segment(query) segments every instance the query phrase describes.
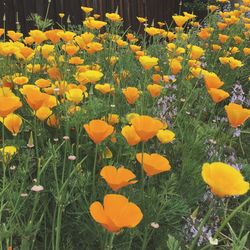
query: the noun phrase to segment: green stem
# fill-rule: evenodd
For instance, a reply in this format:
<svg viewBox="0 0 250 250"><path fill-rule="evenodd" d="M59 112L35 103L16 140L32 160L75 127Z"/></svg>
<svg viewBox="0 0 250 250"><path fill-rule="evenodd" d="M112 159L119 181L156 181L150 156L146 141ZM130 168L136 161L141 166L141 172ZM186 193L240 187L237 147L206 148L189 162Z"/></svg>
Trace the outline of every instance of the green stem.
<svg viewBox="0 0 250 250"><path fill-rule="evenodd" d="M58 205L57 215L56 230L56 241L55 250L60 250L60 238L61 230L62 214L62 205L60 204L60 200L59 202L59 207Z"/></svg>
<svg viewBox="0 0 250 250"><path fill-rule="evenodd" d="M98 144L96 144L95 151L95 155L93 167L93 171L92 175L93 173L92 182L92 196L95 200L96 194L96 187L95 182L96 166L97 162L98 148Z"/></svg>
<svg viewBox="0 0 250 250"><path fill-rule="evenodd" d="M232 211L230 215L226 218L225 219L219 228L216 232L214 236L214 238L217 238L219 234L227 224L236 214L238 212L250 201L250 197L247 199L242 203L235 209Z"/></svg>
<svg viewBox="0 0 250 250"><path fill-rule="evenodd" d="M144 162L144 156L145 146L145 142L142 142L142 161L141 166L142 164L141 171L141 176L142 190L141 190L143 194L144 188L144 170L143 166Z"/></svg>
<svg viewBox="0 0 250 250"><path fill-rule="evenodd" d="M211 202L210 205L210 207L207 213L201 223L199 227L199 229L197 233L197 234L192 242L192 243L189 249L192 250L196 249L197 245L196 245L199 238L202 232L202 230L205 224L208 220L212 212L213 208L213 202Z"/></svg>
<svg viewBox="0 0 250 250"><path fill-rule="evenodd" d="M37 128L37 123L36 116L34 116L34 136L35 146L36 158L38 159L39 158L38 143Z"/></svg>
<svg viewBox="0 0 250 250"><path fill-rule="evenodd" d="M105 247L105 250L112 250L113 248L113 243L115 235L113 232L110 237L110 239L108 243Z"/></svg>
<svg viewBox="0 0 250 250"><path fill-rule="evenodd" d="M6 176L6 172L5 155L4 151L5 143L5 134L4 123L4 119L3 117L2 128L2 159L3 169L2 190L5 190ZM3 208L4 200L4 193L2 193L1 202L1 206L2 207L0 208ZM3 209L1 209L0 218L0 222L2 225L2 210ZM7 159L7 156L6 157Z"/></svg>
<svg viewBox="0 0 250 250"><path fill-rule="evenodd" d="M46 21L48 17L49 10L50 8L51 0L48 0L48 3L45 17L44 21ZM44 30L46 27L46 22L44 22L44 25L42 30Z"/></svg>

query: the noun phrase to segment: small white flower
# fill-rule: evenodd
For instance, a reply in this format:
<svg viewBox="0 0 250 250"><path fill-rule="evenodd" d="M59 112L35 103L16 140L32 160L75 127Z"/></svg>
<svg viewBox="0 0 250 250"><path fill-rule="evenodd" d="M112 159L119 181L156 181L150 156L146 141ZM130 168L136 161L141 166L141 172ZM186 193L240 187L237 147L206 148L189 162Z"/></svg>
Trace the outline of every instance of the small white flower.
<svg viewBox="0 0 250 250"><path fill-rule="evenodd" d="M150 224L151 226L152 227L155 229L158 229L160 226L157 222L153 222Z"/></svg>
<svg viewBox="0 0 250 250"><path fill-rule="evenodd" d="M29 195L26 193L21 193L20 196L23 197L27 197Z"/></svg>
<svg viewBox="0 0 250 250"><path fill-rule="evenodd" d="M16 169L16 165L15 167L14 165L10 167L10 170L15 170Z"/></svg>
<svg viewBox="0 0 250 250"><path fill-rule="evenodd" d="M209 237L209 241L211 245L218 245L218 239L214 239L211 237Z"/></svg>
<svg viewBox="0 0 250 250"><path fill-rule="evenodd" d="M64 136L63 139L65 140L69 140L70 139L69 136Z"/></svg>
<svg viewBox="0 0 250 250"><path fill-rule="evenodd" d="M60 140L57 138L52 139L56 142L58 142Z"/></svg>
<svg viewBox="0 0 250 250"><path fill-rule="evenodd" d="M67 157L69 158L68 159L72 161L76 160L76 156L72 155L71 155Z"/></svg>
<svg viewBox="0 0 250 250"><path fill-rule="evenodd" d="M44 189L44 187L40 185L34 185L31 189L31 191L38 192L45 190Z"/></svg>

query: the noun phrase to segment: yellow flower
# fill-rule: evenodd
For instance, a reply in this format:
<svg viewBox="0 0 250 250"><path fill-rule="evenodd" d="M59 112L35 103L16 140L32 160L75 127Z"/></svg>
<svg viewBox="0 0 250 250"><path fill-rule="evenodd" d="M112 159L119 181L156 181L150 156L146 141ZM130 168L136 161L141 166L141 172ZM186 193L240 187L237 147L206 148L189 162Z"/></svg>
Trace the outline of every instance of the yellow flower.
<svg viewBox="0 0 250 250"><path fill-rule="evenodd" d="M38 119L42 121L46 120L52 113L52 110L49 108L45 106L40 107L38 110L36 110L35 114Z"/></svg>
<svg viewBox="0 0 250 250"><path fill-rule="evenodd" d="M120 16L119 14L115 13L106 13L105 16L110 20L114 22L119 22L123 20Z"/></svg>
<svg viewBox="0 0 250 250"><path fill-rule="evenodd" d="M90 18L90 17L86 19L83 23L87 28L92 29L96 29L98 30L105 26L107 23L102 21L94 20L94 18Z"/></svg>
<svg viewBox="0 0 250 250"><path fill-rule="evenodd" d="M114 125L119 123L120 119L119 120L119 115L115 114L108 114L108 116L103 118L105 120L106 120L107 123L111 125Z"/></svg>
<svg viewBox="0 0 250 250"><path fill-rule="evenodd" d="M129 124L131 124L132 119L136 117L141 116L137 113L128 113L126 116L126 118Z"/></svg>
<svg viewBox="0 0 250 250"><path fill-rule="evenodd" d="M180 62L177 58L175 58L171 60L169 64L171 72L175 75L179 73L182 69L182 66Z"/></svg>
<svg viewBox="0 0 250 250"><path fill-rule="evenodd" d="M64 13L59 13L59 17L62 19L65 15Z"/></svg>
<svg viewBox="0 0 250 250"><path fill-rule="evenodd" d="M182 27L189 19L190 18L186 16L176 15L177 16L172 16L173 19L178 27Z"/></svg>
<svg viewBox="0 0 250 250"><path fill-rule="evenodd" d="M124 47L128 45L128 43L127 42L122 40L123 39L118 39L116 42L119 47Z"/></svg>
<svg viewBox="0 0 250 250"><path fill-rule="evenodd" d="M139 59L139 60L141 64L145 70L149 70L150 69L158 64L158 61L159 59L155 57L145 56L141 56Z"/></svg>
<svg viewBox="0 0 250 250"><path fill-rule="evenodd" d="M105 84L97 84L95 85L95 89L99 91L103 94L112 93L114 92L114 87L108 83L103 83Z"/></svg>
<svg viewBox="0 0 250 250"><path fill-rule="evenodd" d="M161 30L157 28L153 27L146 27L144 30L145 32L151 36L159 35L161 32Z"/></svg>
<svg viewBox="0 0 250 250"><path fill-rule="evenodd" d="M158 131L157 136L158 140L163 144L165 144L173 141L174 139L175 141L175 133L170 130L164 130L162 129Z"/></svg>
<svg viewBox="0 0 250 250"><path fill-rule="evenodd" d="M140 17L136 17L137 19L140 23L144 23L148 21L148 19L146 18Z"/></svg>
<svg viewBox="0 0 250 250"><path fill-rule="evenodd" d="M81 10L87 14L93 11L93 8L89 7L81 6Z"/></svg>
<svg viewBox="0 0 250 250"><path fill-rule="evenodd" d="M57 33L58 37L60 37L64 42L68 42L73 40L73 39L76 34L74 32L68 31L60 31L58 32Z"/></svg>
<svg viewBox="0 0 250 250"><path fill-rule="evenodd" d="M99 72L101 71L93 70L87 70L87 71L79 73L77 77L77 80L81 83L85 84L88 83L94 83L98 81L103 77L103 73Z"/></svg>
<svg viewBox="0 0 250 250"><path fill-rule="evenodd" d="M203 179L210 187L212 192L216 195L220 197L240 195L242 195L248 192L249 188L249 183L245 181L244 182L244 177L242 176L240 172L231 166L221 162L216 162L209 164L210 163L205 163L202 168L202 175Z"/></svg>
<svg viewBox="0 0 250 250"><path fill-rule="evenodd" d="M250 48L244 48L243 51L244 55L250 55Z"/></svg>
<svg viewBox="0 0 250 250"><path fill-rule="evenodd" d="M83 91L81 89L77 88L72 88L74 89L70 89L66 92L66 96L67 100L68 100L76 104L79 104L83 99Z"/></svg>
<svg viewBox="0 0 250 250"><path fill-rule="evenodd" d="M0 152L1 158L0 157L1 161L3 157L4 159L4 161L8 161L11 160L12 157L15 153L16 155L17 150L15 146L5 146L4 148L0 148Z"/></svg>
<svg viewBox="0 0 250 250"><path fill-rule="evenodd" d="M193 45L192 46L188 46L190 49L190 55L191 59L196 60L200 58L200 57L204 55L205 52L201 47Z"/></svg>
<svg viewBox="0 0 250 250"><path fill-rule="evenodd" d="M232 57L230 57L229 64L230 68L233 70L239 67L245 66L244 65L241 61L236 59Z"/></svg>
<svg viewBox="0 0 250 250"><path fill-rule="evenodd" d="M183 11L184 16L190 18L188 19L193 19L197 17L197 16L192 13L184 12Z"/></svg>
<svg viewBox="0 0 250 250"><path fill-rule="evenodd" d="M84 59L81 58L77 56L73 57L72 56L69 60L69 64L78 65L83 64L84 63Z"/></svg>
<svg viewBox="0 0 250 250"><path fill-rule="evenodd" d="M133 126L128 126L128 125L124 127L123 126L121 133L126 140L129 145L132 146L136 145L137 144L142 141L141 140L139 136L138 136Z"/></svg>
<svg viewBox="0 0 250 250"><path fill-rule="evenodd" d="M44 41L47 40L47 37L44 32L43 32L39 30L32 30L29 32L30 38L31 36L36 44L40 44Z"/></svg>
<svg viewBox="0 0 250 250"><path fill-rule="evenodd" d="M20 128L22 124L22 120L21 117L13 113L12 113L8 115L4 118L4 119L0 117L0 122L2 122L7 129L12 133L12 135L16 136L19 132Z"/></svg>

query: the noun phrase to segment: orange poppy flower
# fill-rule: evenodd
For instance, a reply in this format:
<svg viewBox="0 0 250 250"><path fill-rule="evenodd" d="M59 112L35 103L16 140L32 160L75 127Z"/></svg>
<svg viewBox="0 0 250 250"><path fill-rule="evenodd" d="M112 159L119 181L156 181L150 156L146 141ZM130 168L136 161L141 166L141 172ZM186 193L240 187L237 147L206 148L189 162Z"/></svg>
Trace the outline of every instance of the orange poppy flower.
<svg viewBox="0 0 250 250"><path fill-rule="evenodd" d="M221 89L211 88L208 91L208 92L212 99L215 103L218 103L224 100L230 96L229 93Z"/></svg>
<svg viewBox="0 0 250 250"><path fill-rule="evenodd" d="M97 144L101 143L101 142L114 132L114 127L110 125L104 121L100 120L93 120L88 124L84 124L84 126L83 126L86 131L91 139Z"/></svg>
<svg viewBox="0 0 250 250"><path fill-rule="evenodd" d="M236 128L244 123L250 116L250 109L243 108L241 105L234 103L229 103L229 105L226 105L225 108L230 125L234 128Z"/></svg>
<svg viewBox="0 0 250 250"><path fill-rule="evenodd" d="M132 119L131 122L135 130L137 135L141 138L142 141L147 141L156 135L160 129L162 129L164 125L163 124L162 122L149 116L141 115L143 116L138 116Z"/></svg>
<svg viewBox="0 0 250 250"><path fill-rule="evenodd" d="M47 121L47 125L54 128L58 128L59 126L59 121L55 114L51 114L53 115L50 115Z"/></svg>
<svg viewBox="0 0 250 250"><path fill-rule="evenodd" d="M35 81L35 85L36 85L40 88L46 88L50 86L51 86L51 81L47 79L39 78L41 79L39 79Z"/></svg>
<svg viewBox="0 0 250 250"><path fill-rule="evenodd" d="M11 40L15 42L16 41L18 41L22 36L23 38L23 34L19 32L14 32L16 31L9 30L7 33L7 35Z"/></svg>
<svg viewBox="0 0 250 250"><path fill-rule="evenodd" d="M60 41L60 37L58 36L58 32L62 32L62 30L58 29L55 29L51 30L45 31L45 34L48 39L54 44L58 43Z"/></svg>
<svg viewBox="0 0 250 250"><path fill-rule="evenodd" d="M94 220L99 223L110 232L117 232L124 228L134 228L139 224L143 217L143 215L140 209L135 203L129 202L127 198L121 195L115 194L109 194L104 196L104 205L97 201L91 204L90 209L90 213Z"/></svg>
<svg viewBox="0 0 250 250"><path fill-rule="evenodd" d="M9 114L14 112L16 110L22 106L22 103L19 98L13 95L14 96L0 96L0 117L5 117Z"/></svg>
<svg viewBox="0 0 250 250"><path fill-rule="evenodd" d="M123 167L117 168L113 166L107 166L103 167L100 173L100 174L104 179L113 191L117 191L123 187L133 184L137 182L137 180L133 180L137 177L133 174L133 172Z"/></svg>
<svg viewBox="0 0 250 250"><path fill-rule="evenodd" d="M126 99L129 104L134 104L138 98L139 98L140 94L139 90L135 87L129 87L127 88L122 90L123 93Z"/></svg>
<svg viewBox="0 0 250 250"><path fill-rule="evenodd" d="M18 85L23 85L28 83L29 79L27 77L23 76L17 76L19 77L15 77L13 80L14 83Z"/></svg>
<svg viewBox="0 0 250 250"><path fill-rule="evenodd" d="M54 98L52 99L56 98L45 93L39 92L41 91L37 88L31 88L27 85L25 85L29 87L25 88L24 89L23 87L22 92L24 96L25 94L26 100L29 105L33 110L37 110L43 106L48 106L47 103L48 103L50 98ZM52 105L51 108L54 106L56 105Z"/></svg>
<svg viewBox="0 0 250 250"><path fill-rule="evenodd" d="M229 36L221 34L219 34L219 39L221 43L224 43L228 40Z"/></svg>
<svg viewBox="0 0 250 250"><path fill-rule="evenodd" d="M173 58L175 59L170 60L169 65L171 72L175 75L179 73L182 69L182 66L180 62L177 58Z"/></svg>
<svg viewBox="0 0 250 250"><path fill-rule="evenodd" d="M220 79L215 73L211 72L204 71L203 73L204 77L205 84L207 89L214 88L220 88L223 84L224 86L224 82L220 80Z"/></svg>
<svg viewBox="0 0 250 250"><path fill-rule="evenodd" d="M21 117L15 114L12 113L8 115L4 119L0 117L0 120L4 125L14 136L18 134L21 126L22 125L22 121Z"/></svg>
<svg viewBox="0 0 250 250"><path fill-rule="evenodd" d="M54 67L48 68L47 71L48 74L51 79L56 80L61 80L62 76L61 77L61 73L59 69L59 67L58 69L55 65Z"/></svg>
<svg viewBox="0 0 250 250"><path fill-rule="evenodd" d="M143 165L142 166L147 175L147 176L151 176L164 172L168 171L172 168L171 167L168 160L164 157L160 155L155 153L153 154L142 153L138 153L137 155L136 153L136 158L139 163Z"/></svg>
<svg viewBox="0 0 250 250"><path fill-rule="evenodd" d="M129 145L132 146L136 145L137 144L141 141L140 137L138 136L133 126L125 126L124 128L123 126L121 133L124 137Z"/></svg>
<svg viewBox="0 0 250 250"><path fill-rule="evenodd" d="M161 91L163 87L161 85L155 84L149 84L147 87L147 89L152 97L159 97L161 93Z"/></svg>
<svg viewBox="0 0 250 250"><path fill-rule="evenodd" d="M15 54L18 59L25 59L30 60L34 55L34 50L28 47L22 47L24 48L20 48L20 50Z"/></svg>
<svg viewBox="0 0 250 250"><path fill-rule="evenodd" d="M73 44L64 44L62 47L62 48L68 55L72 56L74 55L79 51L79 47Z"/></svg>
<svg viewBox="0 0 250 250"><path fill-rule="evenodd" d="M6 29L0 28L0 37L4 34L5 30Z"/></svg>
<svg viewBox="0 0 250 250"><path fill-rule="evenodd" d="M66 32L62 30L62 31L57 32L57 35L63 40L65 41L63 42L68 42L73 40L73 39L76 34L76 33L70 31L66 31Z"/></svg>
<svg viewBox="0 0 250 250"><path fill-rule="evenodd" d="M211 35L209 28L202 28L198 34L199 38L202 38L200 39L204 40L208 39Z"/></svg>

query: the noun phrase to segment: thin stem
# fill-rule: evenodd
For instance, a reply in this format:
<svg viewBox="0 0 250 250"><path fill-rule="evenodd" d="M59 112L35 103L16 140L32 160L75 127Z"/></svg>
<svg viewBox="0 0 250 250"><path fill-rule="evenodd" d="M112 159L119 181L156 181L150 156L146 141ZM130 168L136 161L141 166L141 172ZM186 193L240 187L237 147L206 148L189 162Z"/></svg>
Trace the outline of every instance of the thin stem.
<svg viewBox="0 0 250 250"><path fill-rule="evenodd" d="M92 197L95 198L96 196L96 187L95 182L96 166L97 162L98 148L98 144L96 144L95 151L95 155L93 167L93 171L92 184Z"/></svg>
<svg viewBox="0 0 250 250"><path fill-rule="evenodd" d="M199 229L189 249L192 250L196 249L197 246L196 245L199 238L202 232L202 230L205 224L208 220L212 212L213 208L213 200L210 204L210 207L204 218L201 223L199 227Z"/></svg>
<svg viewBox="0 0 250 250"><path fill-rule="evenodd" d="M44 21L45 20L46 21L48 16L50 6L51 2L51 0L48 0L48 3L46 13ZM44 24L43 31L46 27L46 23L45 21Z"/></svg>
<svg viewBox="0 0 250 250"><path fill-rule="evenodd" d="M36 158L38 159L39 158L38 143L37 128L37 122L35 114L34 116L34 136L35 146Z"/></svg>
<svg viewBox="0 0 250 250"><path fill-rule="evenodd" d="M113 243L115 235L113 232L110 237L110 239L108 243L109 244L105 246L105 250L112 250L113 248Z"/></svg>
<svg viewBox="0 0 250 250"><path fill-rule="evenodd" d="M225 219L219 228L216 232L214 236L214 238L218 237L219 234L227 224L236 214L238 212L250 201L250 197L247 199L242 203L235 209L232 211L230 215L226 218Z"/></svg>
<svg viewBox="0 0 250 250"><path fill-rule="evenodd" d="M5 190L6 176L6 172L5 155L4 149L5 145L5 134L4 123L4 119L3 117L2 128L2 159L3 169L2 190ZM2 193L1 202L1 208L3 208L4 198L4 192ZM2 212L0 214L0 222L2 225ZM0 210L2 211L2 209ZM7 156L6 157L7 159Z"/></svg>
<svg viewBox="0 0 250 250"><path fill-rule="evenodd" d="M141 171L141 176L142 186L142 190L141 190L143 193L144 189L144 170L143 166L144 162L144 156L145 146L145 142L142 142L142 161L141 166L142 164Z"/></svg>
<svg viewBox="0 0 250 250"><path fill-rule="evenodd" d="M61 230L62 214L62 205L60 204L60 200L59 202L59 207L58 205L57 215L56 230L56 241L55 250L60 250L60 238L61 234L60 236Z"/></svg>

